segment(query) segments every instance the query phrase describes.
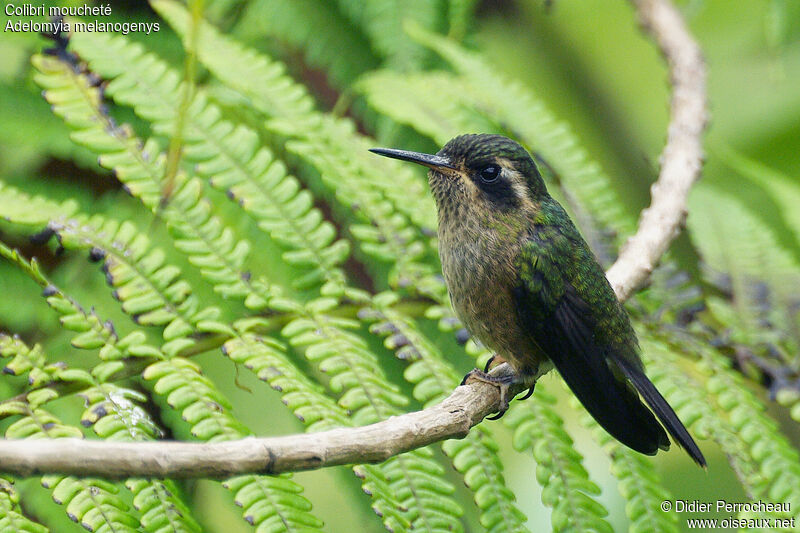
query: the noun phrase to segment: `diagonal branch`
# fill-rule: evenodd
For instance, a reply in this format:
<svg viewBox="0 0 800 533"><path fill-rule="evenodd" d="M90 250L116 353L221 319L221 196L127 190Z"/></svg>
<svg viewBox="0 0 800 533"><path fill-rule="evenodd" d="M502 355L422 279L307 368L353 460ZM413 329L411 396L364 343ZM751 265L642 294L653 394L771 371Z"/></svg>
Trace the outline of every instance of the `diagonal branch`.
<svg viewBox="0 0 800 533"><path fill-rule="evenodd" d="M692 38L680 13L669 0L632 0L644 28L653 35L667 61L673 90L667 142L661 156L661 168L658 180L651 187L651 205L642 211L637 232L623 247L618 259L607 272L607 276L619 299L624 301L645 282L670 244L681 230L686 218L688 193L693 183L699 178L703 161L702 138L708 118L706 95L706 70L700 47Z"/></svg>
<svg viewBox="0 0 800 533"><path fill-rule="evenodd" d="M222 478L245 473L276 473L320 468L334 465L379 462L397 454L450 438L462 438L487 415L498 410L500 401L498 389L485 383L476 382L458 388L440 404L420 411L395 417L367 426L272 438L255 438L215 443L152 442L126 443L72 439L42 440L0 440L0 471L21 476L49 473L102 476L111 478L148 477L186 478L191 477ZM652 205L642 212L637 233L629 239L607 275L619 299L624 301L645 281L680 230L686 218L686 203L690 187L699 178L702 162L702 136L707 120L705 89L705 68L700 49L690 35L680 14L668 0L632 0L645 29L653 35L668 62L673 91L667 143L662 155L660 177L651 189ZM511 371L506 363L493 369L493 374Z"/></svg>

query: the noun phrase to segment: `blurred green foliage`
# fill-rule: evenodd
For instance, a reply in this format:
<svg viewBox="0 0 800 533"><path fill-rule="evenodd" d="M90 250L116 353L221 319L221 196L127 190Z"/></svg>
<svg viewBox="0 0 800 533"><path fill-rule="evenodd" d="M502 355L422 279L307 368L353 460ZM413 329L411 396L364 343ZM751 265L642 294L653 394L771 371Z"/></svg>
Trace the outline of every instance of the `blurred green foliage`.
<svg viewBox="0 0 800 533"><path fill-rule="evenodd" d="M553 194L564 202L601 259L609 263L648 202L667 128L670 95L665 64L626 2L511 0L214 0L179 2L155 0L149 5L117 4L108 20L160 22L152 35L75 34L64 52L36 33L0 34L0 347L5 372L0 382L0 426L7 437L216 440L365 424L440 401L487 352L470 342L461 348L452 332L459 330L440 277L435 238L435 214L422 172L366 153L374 145L432 151L458 132L495 131L515 137L539 157ZM619 446L594 424L555 375L544 377L531 401L515 403L503 423L483 423L465 439L401 455L381 465L342 467L282 477L244 476L226 481L129 480L121 483L53 476L27 480L0 479L0 529L40 531L348 531L530 530L685 531L685 515L663 513L663 499L791 502L791 517L800 513L800 89L800 3L789 0L685 0L679 6L707 57L710 113L705 170L690 199L687 231L675 243L649 285L629 302L651 377L698 439L710 463L701 473L678 451L647 459Z"/></svg>

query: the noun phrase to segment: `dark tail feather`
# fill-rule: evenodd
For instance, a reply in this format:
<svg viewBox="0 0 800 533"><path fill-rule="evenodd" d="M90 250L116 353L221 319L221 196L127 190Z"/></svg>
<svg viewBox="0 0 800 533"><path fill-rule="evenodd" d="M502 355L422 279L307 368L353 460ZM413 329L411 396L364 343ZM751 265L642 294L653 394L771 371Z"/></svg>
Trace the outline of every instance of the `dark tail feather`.
<svg viewBox="0 0 800 533"><path fill-rule="evenodd" d="M621 357L615 357L614 360L623 372L631 381L653 411L679 446L683 448L699 466L706 468L706 460L695 442L672 408L642 371L629 361Z"/></svg>

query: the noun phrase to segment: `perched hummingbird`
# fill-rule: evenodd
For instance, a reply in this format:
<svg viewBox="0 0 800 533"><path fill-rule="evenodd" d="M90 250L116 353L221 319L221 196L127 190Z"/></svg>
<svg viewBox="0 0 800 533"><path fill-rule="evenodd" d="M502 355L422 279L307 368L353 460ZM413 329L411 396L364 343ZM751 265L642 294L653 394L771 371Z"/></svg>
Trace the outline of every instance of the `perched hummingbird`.
<svg viewBox="0 0 800 533"><path fill-rule="evenodd" d="M526 398L532 393L536 380L554 366L593 418L617 440L640 453L654 455L658 449L668 449L670 444L664 427L700 466L706 465L703 455L676 414L644 373L637 340L626 311L617 299L598 262L561 205L549 195L535 163L525 149L515 141L499 135L475 134L454 137L435 155L384 148L371 149L376 154L420 164L429 168L428 180L437 204L439 249L444 277L455 313L475 337L513 367L514 375L497 377L476 369L469 373L464 381L487 381L500 387L502 407L498 418L508 407L507 393L512 383L530 385Z"/></svg>

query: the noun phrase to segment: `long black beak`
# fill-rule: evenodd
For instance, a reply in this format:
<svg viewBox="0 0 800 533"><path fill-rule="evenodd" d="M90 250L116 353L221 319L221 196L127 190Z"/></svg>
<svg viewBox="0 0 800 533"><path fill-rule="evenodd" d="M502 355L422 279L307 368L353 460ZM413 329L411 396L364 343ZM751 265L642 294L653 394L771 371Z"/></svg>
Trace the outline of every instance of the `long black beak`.
<svg viewBox="0 0 800 533"><path fill-rule="evenodd" d="M439 169L443 168L456 170L447 158L438 156L403 150L380 148L373 148L368 151L373 153L391 158L412 162L434 169Z"/></svg>

